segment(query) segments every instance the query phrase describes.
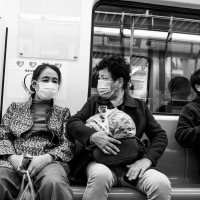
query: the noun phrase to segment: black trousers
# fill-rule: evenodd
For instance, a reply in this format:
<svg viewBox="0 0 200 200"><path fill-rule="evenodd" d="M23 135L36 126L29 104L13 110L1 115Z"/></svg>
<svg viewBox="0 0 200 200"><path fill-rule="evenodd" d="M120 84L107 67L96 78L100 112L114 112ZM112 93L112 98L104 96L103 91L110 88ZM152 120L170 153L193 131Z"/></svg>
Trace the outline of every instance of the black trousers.
<svg viewBox="0 0 200 200"><path fill-rule="evenodd" d="M72 191L70 187L69 188L69 183L66 172L62 166L60 164L56 163L51 163L42 169L33 180L33 185L36 192L36 200L72 200L73 198ZM19 191L21 187L22 176L20 175L14 170L6 168L0 167L0 200L14 200L17 198Z"/></svg>

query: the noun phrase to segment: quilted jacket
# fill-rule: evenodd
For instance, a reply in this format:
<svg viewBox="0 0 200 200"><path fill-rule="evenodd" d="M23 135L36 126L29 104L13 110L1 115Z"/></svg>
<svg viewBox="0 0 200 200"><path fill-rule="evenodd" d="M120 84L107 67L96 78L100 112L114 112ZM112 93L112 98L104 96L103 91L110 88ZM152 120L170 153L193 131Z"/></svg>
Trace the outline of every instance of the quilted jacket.
<svg viewBox="0 0 200 200"><path fill-rule="evenodd" d="M42 155L47 153L56 157L61 163L65 168L68 172L68 167L67 162L71 160L73 156L73 144L68 137L65 126L70 116L70 112L68 108L63 108L56 105L52 103L52 108L48 110L49 114L49 118L47 120L47 125L49 132L42 134L42 133L35 136L24 139L24 135L30 130L33 125L33 112L35 112L31 110L32 101L32 97L28 101L24 102L15 102L11 103L3 117L2 123L0 127L0 167L5 167L12 168L11 163L4 159L7 155L28 153L34 156L38 155Z"/></svg>

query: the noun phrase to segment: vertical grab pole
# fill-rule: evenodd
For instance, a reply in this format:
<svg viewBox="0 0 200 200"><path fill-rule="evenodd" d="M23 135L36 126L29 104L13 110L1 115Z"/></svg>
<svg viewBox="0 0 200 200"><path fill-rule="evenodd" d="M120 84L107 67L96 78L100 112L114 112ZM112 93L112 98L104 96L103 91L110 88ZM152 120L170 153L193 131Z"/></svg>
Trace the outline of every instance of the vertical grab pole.
<svg viewBox="0 0 200 200"><path fill-rule="evenodd" d="M123 56L125 56L125 51L123 39L124 37L123 29L124 31L124 12L122 12L122 15L120 23L120 54Z"/></svg>
<svg viewBox="0 0 200 200"><path fill-rule="evenodd" d="M131 29L130 42L130 53L129 51L130 57L130 62L131 60L131 59L133 51L134 37L134 28L135 24L134 17L132 17Z"/></svg>

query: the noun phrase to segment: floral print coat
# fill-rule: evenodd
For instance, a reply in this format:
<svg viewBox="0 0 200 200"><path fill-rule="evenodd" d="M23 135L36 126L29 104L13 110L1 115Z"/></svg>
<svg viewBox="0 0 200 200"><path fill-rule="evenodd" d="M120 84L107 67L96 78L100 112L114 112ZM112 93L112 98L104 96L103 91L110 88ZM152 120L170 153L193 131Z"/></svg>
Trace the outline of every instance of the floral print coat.
<svg viewBox="0 0 200 200"><path fill-rule="evenodd" d="M49 114L47 121L47 127L49 131L44 135L39 135L25 139L22 136L32 128L33 124L33 114L31 109L32 101L32 97L28 101L24 102L15 102L11 103L3 117L3 122L0 128L0 167L4 167L13 168L10 162L3 158L9 155L16 154L21 155L19 154L28 153L34 156L38 155L42 155L47 153L54 156L65 168L68 173L68 167L67 162L71 160L73 156L73 144L68 137L66 130L66 124L70 116L70 112L68 108L63 108L56 105L52 103L52 109L48 110Z"/></svg>

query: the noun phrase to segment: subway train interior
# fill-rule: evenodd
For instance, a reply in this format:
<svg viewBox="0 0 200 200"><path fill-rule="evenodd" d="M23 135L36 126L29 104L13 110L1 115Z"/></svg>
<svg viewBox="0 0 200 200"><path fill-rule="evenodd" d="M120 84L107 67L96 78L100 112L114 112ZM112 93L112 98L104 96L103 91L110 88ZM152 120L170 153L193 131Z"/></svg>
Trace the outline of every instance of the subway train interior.
<svg viewBox="0 0 200 200"><path fill-rule="evenodd" d="M2 117L11 102L24 100L28 98L30 94L29 88L32 72L41 63L55 64L62 72L62 83L59 95L55 97L56 104L69 107L72 115L79 111L89 96L96 95L97 79L95 66L104 56L113 55L123 55L131 66L131 81L129 89L130 95L145 101L156 119L168 135L168 145L162 157L159 161L157 168L168 176L172 184L172 200L189 200L200 199L200 175L198 168L197 161L192 149L184 148L178 145L174 138L179 114L183 106L192 100L195 96L189 82L192 73L200 68L200 1L196 0L73 0L0 0L0 117ZM130 199L139 200L147 199L144 195L134 189L117 187L112 189L109 195L109 200L117 199L122 200ZM81 199L84 191L84 186L73 185L74 199ZM176 82L176 86L172 81L180 77L180 83Z"/></svg>

